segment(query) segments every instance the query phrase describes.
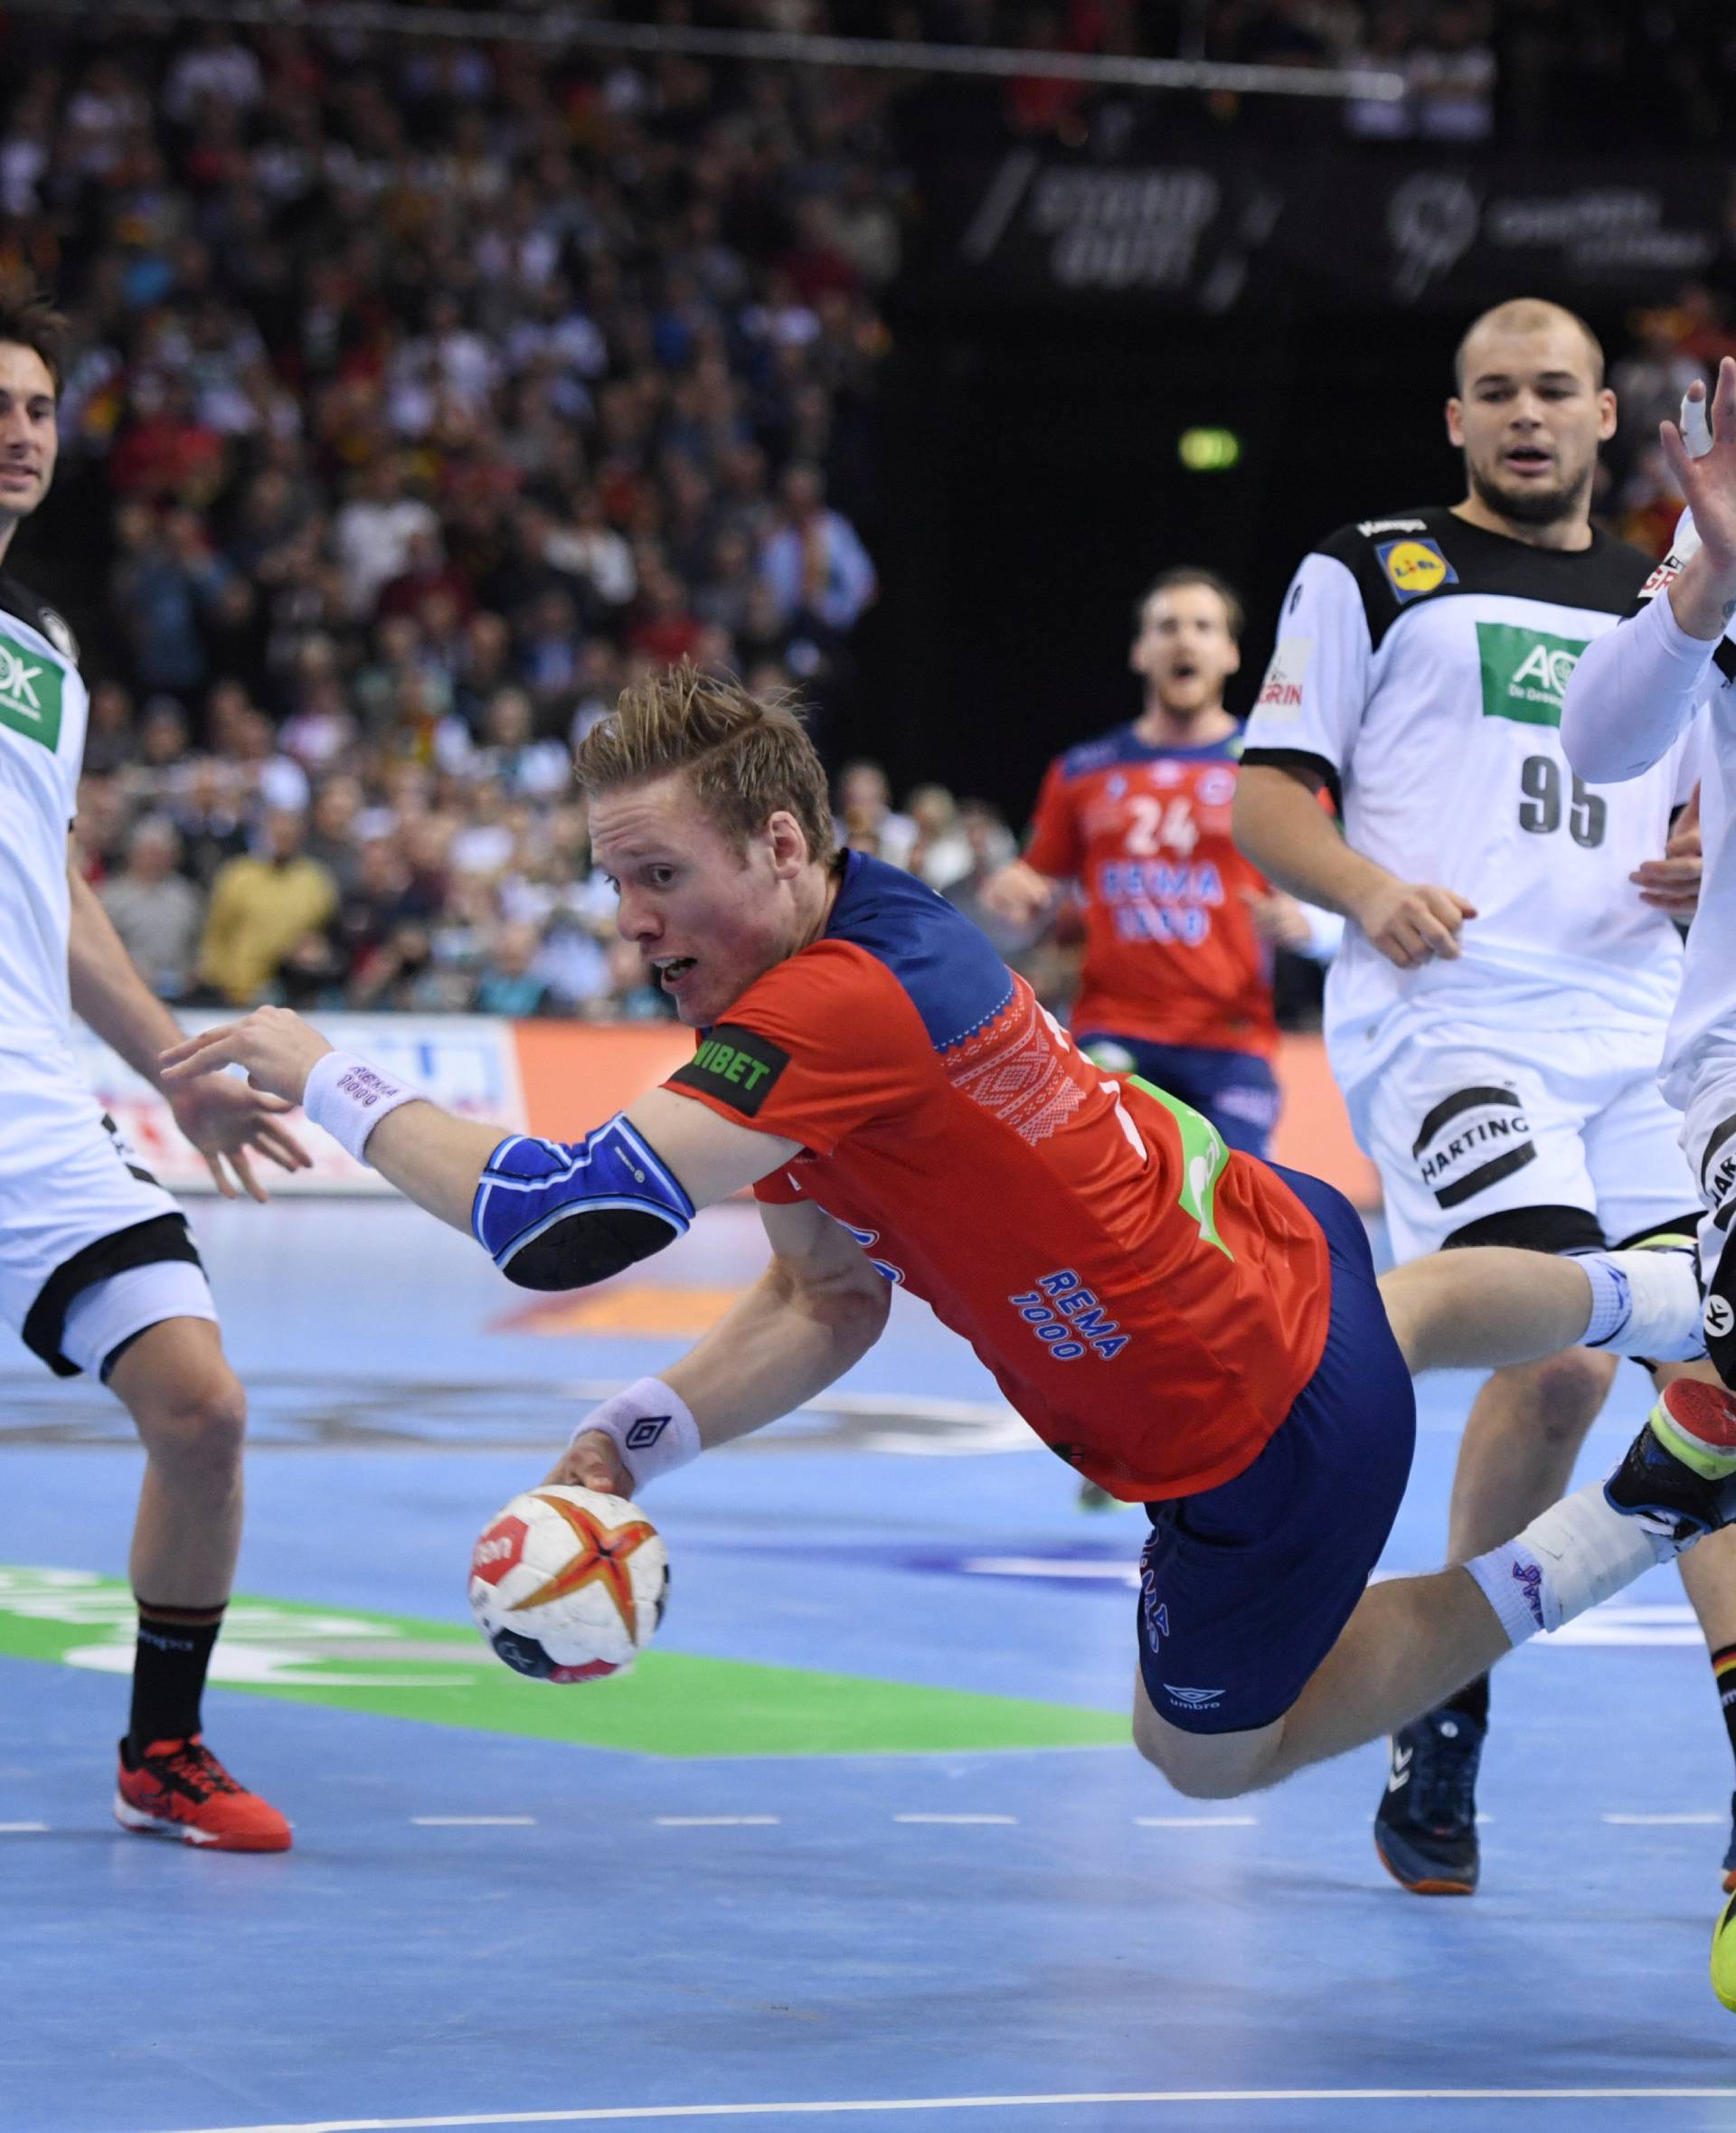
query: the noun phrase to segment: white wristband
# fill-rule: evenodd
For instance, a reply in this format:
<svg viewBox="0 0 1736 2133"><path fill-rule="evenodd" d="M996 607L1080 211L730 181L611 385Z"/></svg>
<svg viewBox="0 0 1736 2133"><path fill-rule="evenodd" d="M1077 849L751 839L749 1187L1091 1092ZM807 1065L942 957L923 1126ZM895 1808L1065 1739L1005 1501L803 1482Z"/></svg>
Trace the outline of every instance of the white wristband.
<svg viewBox="0 0 1736 2133"><path fill-rule="evenodd" d="M612 1438L637 1490L652 1480L696 1458L703 1449L694 1418L682 1398L659 1379L644 1377L590 1412L573 1432L571 1442L588 1431L600 1431Z"/></svg>
<svg viewBox="0 0 1736 2133"><path fill-rule="evenodd" d="M303 1098L304 1115L325 1129L358 1161L365 1161L364 1148L370 1134L384 1117L409 1101L422 1100L419 1091L400 1085L362 1060L343 1052L332 1051L322 1056L309 1073Z"/></svg>

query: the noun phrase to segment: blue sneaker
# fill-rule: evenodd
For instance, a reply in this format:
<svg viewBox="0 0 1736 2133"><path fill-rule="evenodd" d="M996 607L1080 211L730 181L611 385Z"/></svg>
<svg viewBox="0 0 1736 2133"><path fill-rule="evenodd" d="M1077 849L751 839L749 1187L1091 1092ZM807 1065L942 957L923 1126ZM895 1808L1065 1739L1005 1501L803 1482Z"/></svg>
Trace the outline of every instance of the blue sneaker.
<svg viewBox="0 0 1736 2133"><path fill-rule="evenodd" d="M1480 1862L1476 1820L1475 1787L1486 1726L1461 1711L1441 1706L1401 1729L1392 1736L1391 1770L1374 1822L1374 1842L1380 1860L1395 1880L1414 1893L1437 1895L1468 1895L1477 1890Z"/></svg>
<svg viewBox="0 0 1736 2133"><path fill-rule="evenodd" d="M1732 1795L1731 1804L1732 1820L1731 1834L1722 1863L1722 1887L1725 1894L1736 1894L1736 1795Z"/></svg>

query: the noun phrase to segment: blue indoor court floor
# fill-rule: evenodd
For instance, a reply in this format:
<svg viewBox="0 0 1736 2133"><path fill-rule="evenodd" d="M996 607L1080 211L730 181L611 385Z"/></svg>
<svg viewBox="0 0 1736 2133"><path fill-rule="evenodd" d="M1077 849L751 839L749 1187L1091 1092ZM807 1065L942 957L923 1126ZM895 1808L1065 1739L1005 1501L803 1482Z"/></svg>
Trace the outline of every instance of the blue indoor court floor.
<svg viewBox="0 0 1736 2133"><path fill-rule="evenodd" d="M123 1570L139 1458L100 1390L56 1384L10 1343L0 1358L0 2133L137 2133L704 2122L740 2126L1325 2130L1736 2128L1736 2028L1704 1981L1732 1771L1703 1651L1674 1574L1665 1571L1498 1675L1484 1788L1484 1888L1473 1902L1412 1899L1384 1877L1369 1836L1385 1760L1374 1746L1245 1803L1180 1799L1126 1745L1139 1514L1081 1515L1070 1474L1005 1418L973 1360L909 1299L835 1402L673 1477L647 1499L673 1556L672 1607L657 1646L630 1679L563 1690L508 1675L469 1629L463 1586L470 1540L495 1507L542 1474L585 1396L665 1363L758 1262L758 1225L746 1209L720 1209L639 1279L575 1299L533 1299L506 1287L469 1243L395 1203L193 1210L255 1417L242 1576L206 1718L213 1745L296 1822L288 1855L212 1855L122 1835L108 1811L130 1655ZM1433 1567L1467 1380L1426 1384L1420 1458L1386 1567ZM1607 1464L1644 1411L1643 1380L1627 1371L1587 1456Z"/></svg>

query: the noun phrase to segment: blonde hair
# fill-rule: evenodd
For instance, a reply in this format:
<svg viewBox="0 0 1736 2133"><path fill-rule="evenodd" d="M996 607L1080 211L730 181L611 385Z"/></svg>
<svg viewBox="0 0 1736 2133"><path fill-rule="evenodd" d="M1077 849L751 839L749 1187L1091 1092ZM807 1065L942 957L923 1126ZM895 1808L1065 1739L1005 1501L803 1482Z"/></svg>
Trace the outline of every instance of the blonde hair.
<svg viewBox="0 0 1736 2133"><path fill-rule="evenodd" d="M588 798L684 771L704 812L741 852L778 810L792 814L807 837L810 858L827 864L835 850L826 772L801 721L794 692L778 691L755 696L733 680L703 673L685 661L625 688L614 711L589 732L575 753L574 778Z"/></svg>

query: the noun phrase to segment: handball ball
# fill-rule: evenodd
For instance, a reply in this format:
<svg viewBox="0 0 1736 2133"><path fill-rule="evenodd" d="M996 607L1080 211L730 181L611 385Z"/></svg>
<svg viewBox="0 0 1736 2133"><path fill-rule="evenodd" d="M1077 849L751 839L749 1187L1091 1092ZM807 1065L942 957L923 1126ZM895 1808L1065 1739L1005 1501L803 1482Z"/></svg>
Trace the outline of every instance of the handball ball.
<svg viewBox="0 0 1736 2133"><path fill-rule="evenodd" d="M627 1669L662 1620L668 1584L667 1553L660 1536L634 1503L623 1497L552 1483L515 1496L479 1535L471 1562L469 1600L477 1626L497 1656L518 1673L562 1684L599 1679Z"/></svg>

